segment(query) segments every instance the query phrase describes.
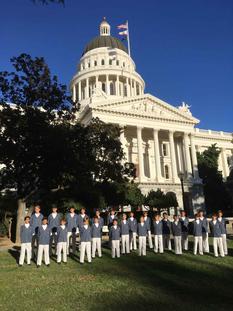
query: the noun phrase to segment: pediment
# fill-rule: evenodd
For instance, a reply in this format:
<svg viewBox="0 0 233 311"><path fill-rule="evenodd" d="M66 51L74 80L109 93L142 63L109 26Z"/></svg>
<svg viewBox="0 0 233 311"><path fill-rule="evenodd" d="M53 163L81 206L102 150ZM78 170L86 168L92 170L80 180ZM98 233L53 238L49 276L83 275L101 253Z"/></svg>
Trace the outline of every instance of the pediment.
<svg viewBox="0 0 233 311"><path fill-rule="evenodd" d="M94 108L97 110L102 110L115 113L133 115L139 116L147 118L147 117L151 118L167 120L175 121L180 122L186 122L194 124L200 123L198 119L194 118L189 110L185 111L181 109L175 107L149 94L144 94L144 95L132 98L129 98L121 100L99 104Z"/></svg>

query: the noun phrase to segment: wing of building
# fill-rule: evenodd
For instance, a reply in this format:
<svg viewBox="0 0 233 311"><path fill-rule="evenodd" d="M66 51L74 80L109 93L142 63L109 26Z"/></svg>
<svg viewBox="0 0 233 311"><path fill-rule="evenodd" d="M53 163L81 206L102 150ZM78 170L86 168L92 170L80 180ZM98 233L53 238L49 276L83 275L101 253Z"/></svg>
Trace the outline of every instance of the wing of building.
<svg viewBox="0 0 233 311"><path fill-rule="evenodd" d="M129 55L126 48L120 40L111 36L109 23L104 19L100 25L100 34L88 43L78 65L77 71L71 82L71 89L73 96L73 100L80 103L81 107L78 117L81 123L88 124L92 119L97 117L103 121L121 125L124 129L121 136L121 140L125 154L125 161L134 163L137 169L137 179L144 194L152 189L157 190L158 187L165 192L171 191L176 193L179 205L183 206L180 176L184 181L185 201L189 209L194 211L204 206L202 183L199 177L197 163L197 152L201 152L216 142L221 151L219 162L219 168L222 172L225 179L228 175L233 156L232 133L227 133L200 129L195 126L200 122L192 114L188 106L183 103L180 107L175 107L150 94L144 94L145 82L136 69L135 63Z"/></svg>

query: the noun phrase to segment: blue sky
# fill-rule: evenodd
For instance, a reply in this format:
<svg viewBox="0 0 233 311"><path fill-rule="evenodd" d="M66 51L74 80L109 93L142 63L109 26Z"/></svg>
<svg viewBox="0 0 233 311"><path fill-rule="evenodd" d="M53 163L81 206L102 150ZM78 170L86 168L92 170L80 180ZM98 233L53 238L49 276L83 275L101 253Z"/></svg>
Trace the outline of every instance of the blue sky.
<svg viewBox="0 0 233 311"><path fill-rule="evenodd" d="M136 63L138 72L142 75L146 83L146 91L162 99L175 106L184 101L191 105L192 114L201 120L199 127L233 132L233 0L146 0L142 1L130 0L118 1L108 0L89 1L65 0L65 7L57 4L51 4L47 6L36 5L30 0L0 0L0 70L11 70L9 59L23 52L29 53L33 56L44 56L53 73L58 75L60 81L68 84L74 73L83 49L90 39L97 35L99 24L104 15L112 26L112 35L117 36L116 26L128 19L131 33L131 54Z"/></svg>

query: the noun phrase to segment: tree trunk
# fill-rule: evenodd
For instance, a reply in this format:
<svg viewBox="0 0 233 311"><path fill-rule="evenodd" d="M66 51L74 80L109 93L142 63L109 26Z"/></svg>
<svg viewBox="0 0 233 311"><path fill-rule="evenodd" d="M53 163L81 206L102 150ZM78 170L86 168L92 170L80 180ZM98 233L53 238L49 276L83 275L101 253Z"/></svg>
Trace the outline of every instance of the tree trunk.
<svg viewBox="0 0 233 311"><path fill-rule="evenodd" d="M17 217L16 234L16 241L14 242L19 243L20 243L20 228L21 226L24 222L25 213L26 209L26 203L24 199L18 199L18 204Z"/></svg>

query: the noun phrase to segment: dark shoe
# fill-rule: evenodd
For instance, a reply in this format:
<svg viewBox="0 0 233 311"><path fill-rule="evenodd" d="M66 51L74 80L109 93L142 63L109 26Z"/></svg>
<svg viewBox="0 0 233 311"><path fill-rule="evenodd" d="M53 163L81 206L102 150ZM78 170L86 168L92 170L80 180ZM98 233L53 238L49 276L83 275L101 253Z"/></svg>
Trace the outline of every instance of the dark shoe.
<svg viewBox="0 0 233 311"><path fill-rule="evenodd" d="M48 267L50 267L50 264L45 265Z"/></svg>
<svg viewBox="0 0 233 311"><path fill-rule="evenodd" d="M37 268L40 268L40 265L37 265Z"/></svg>
<svg viewBox="0 0 233 311"><path fill-rule="evenodd" d="M20 264L17 266L21 267L24 266Z"/></svg>
<svg viewBox="0 0 233 311"><path fill-rule="evenodd" d="M61 263L62 262L58 262L56 263L60 265Z"/></svg>

